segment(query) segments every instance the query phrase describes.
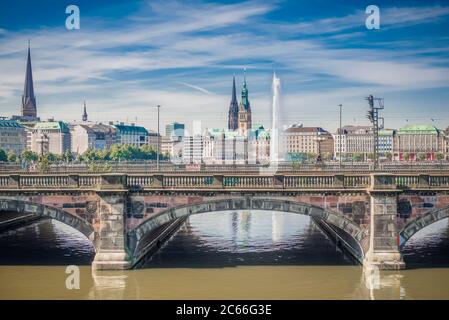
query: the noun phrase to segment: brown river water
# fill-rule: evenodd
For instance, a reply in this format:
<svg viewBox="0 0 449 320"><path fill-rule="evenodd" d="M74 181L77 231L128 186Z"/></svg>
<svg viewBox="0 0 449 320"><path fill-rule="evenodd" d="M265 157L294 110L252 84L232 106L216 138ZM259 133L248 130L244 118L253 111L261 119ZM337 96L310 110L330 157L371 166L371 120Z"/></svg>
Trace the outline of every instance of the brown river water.
<svg viewBox="0 0 449 320"><path fill-rule="evenodd" d="M56 221L44 220L25 227L0 234L0 299L449 299L449 224L447 219L433 224L416 234L405 247L404 258L408 266L408 270L381 272L374 287L370 286L362 267L358 265L335 245L308 217L287 213L258 212L217 212L192 216L168 242L140 270L92 272L90 265L95 252L89 241L76 231ZM76 265L80 267L80 289L67 290L66 285L66 265Z"/></svg>

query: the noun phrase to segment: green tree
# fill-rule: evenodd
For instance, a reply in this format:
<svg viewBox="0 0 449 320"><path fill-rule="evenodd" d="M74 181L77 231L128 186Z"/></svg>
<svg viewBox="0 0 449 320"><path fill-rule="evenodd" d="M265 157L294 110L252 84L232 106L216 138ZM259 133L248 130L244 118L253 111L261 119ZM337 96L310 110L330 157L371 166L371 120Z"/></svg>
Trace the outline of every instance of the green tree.
<svg viewBox="0 0 449 320"><path fill-rule="evenodd" d="M410 159L410 154L406 152L406 153L403 154L403 158L405 161L409 161Z"/></svg>
<svg viewBox="0 0 449 320"><path fill-rule="evenodd" d="M6 150L0 149L0 162L6 162L8 160L8 156L6 152L4 151Z"/></svg>
<svg viewBox="0 0 449 320"><path fill-rule="evenodd" d="M157 158L157 153L152 146L148 145L145 145L141 147L141 150L144 156L144 159L149 160L153 160Z"/></svg>
<svg viewBox="0 0 449 320"><path fill-rule="evenodd" d="M385 154L385 158L386 157L388 161L391 161L393 157L392 153L388 152Z"/></svg>
<svg viewBox="0 0 449 320"><path fill-rule="evenodd" d="M427 157L425 153L419 153L418 156L418 160L420 161L424 161L428 158Z"/></svg>
<svg viewBox="0 0 449 320"><path fill-rule="evenodd" d="M436 159L439 161L445 160L444 159L444 154L440 152L439 151L436 155Z"/></svg>
<svg viewBox="0 0 449 320"><path fill-rule="evenodd" d="M37 153L32 152L32 151L27 149L22 152L21 157L22 159L27 161L30 162L38 161L39 156L38 155Z"/></svg>
<svg viewBox="0 0 449 320"><path fill-rule="evenodd" d="M353 160L357 162L359 161L363 161L364 157L363 154L359 153L354 153L353 158Z"/></svg>
<svg viewBox="0 0 449 320"><path fill-rule="evenodd" d="M68 150L64 153L63 157L63 161L68 162L72 162L74 159L74 157L71 151L69 150Z"/></svg>
<svg viewBox="0 0 449 320"><path fill-rule="evenodd" d="M89 148L83 153L81 157L83 161L94 161L99 160L97 156L98 156L96 150Z"/></svg>
<svg viewBox="0 0 449 320"><path fill-rule="evenodd" d="M12 162L13 163L17 162L17 158L18 159L16 154L11 150L10 150L7 155L7 158L8 162Z"/></svg>
<svg viewBox="0 0 449 320"><path fill-rule="evenodd" d="M44 155L39 158L38 166L38 170L41 172L47 172L51 169L50 168L51 163L48 156Z"/></svg>

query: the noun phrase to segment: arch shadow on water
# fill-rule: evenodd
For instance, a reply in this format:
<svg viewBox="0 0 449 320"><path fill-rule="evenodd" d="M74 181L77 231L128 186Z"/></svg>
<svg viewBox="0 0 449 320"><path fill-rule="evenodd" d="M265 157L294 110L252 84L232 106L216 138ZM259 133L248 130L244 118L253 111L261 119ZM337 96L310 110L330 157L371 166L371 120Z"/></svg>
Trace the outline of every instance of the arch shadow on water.
<svg viewBox="0 0 449 320"><path fill-rule="evenodd" d="M73 264L81 266L83 265L90 266L95 256L95 249L91 241L86 238L82 233L56 220L48 218L43 218L39 220L21 227L0 233L0 265L54 266L65 266Z"/></svg>
<svg viewBox="0 0 449 320"><path fill-rule="evenodd" d="M414 233L402 247L403 258L407 266L407 269L434 268L445 268L449 267L449 218L444 218L427 225Z"/></svg>
<svg viewBox="0 0 449 320"><path fill-rule="evenodd" d="M307 216L281 212L251 211L225 211L205 213L191 216L172 238L164 246L145 261L139 264L139 268L216 268L250 266L311 266L315 265L328 266L341 266L358 264L354 259L335 246L329 237Z"/></svg>

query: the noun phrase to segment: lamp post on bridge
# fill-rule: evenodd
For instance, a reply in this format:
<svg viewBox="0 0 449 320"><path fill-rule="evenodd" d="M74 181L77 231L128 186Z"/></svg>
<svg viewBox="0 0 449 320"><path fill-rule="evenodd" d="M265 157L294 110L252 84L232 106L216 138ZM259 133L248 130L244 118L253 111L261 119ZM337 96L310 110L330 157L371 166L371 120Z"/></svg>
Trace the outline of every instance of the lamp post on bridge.
<svg viewBox="0 0 449 320"><path fill-rule="evenodd" d="M323 137L318 135L315 139L317 142L318 155L317 158L317 163L321 163L322 162L321 147L321 143L326 139Z"/></svg>
<svg viewBox="0 0 449 320"><path fill-rule="evenodd" d="M160 107L162 106L158 105L152 107L157 108L157 171L159 171L160 149Z"/></svg>

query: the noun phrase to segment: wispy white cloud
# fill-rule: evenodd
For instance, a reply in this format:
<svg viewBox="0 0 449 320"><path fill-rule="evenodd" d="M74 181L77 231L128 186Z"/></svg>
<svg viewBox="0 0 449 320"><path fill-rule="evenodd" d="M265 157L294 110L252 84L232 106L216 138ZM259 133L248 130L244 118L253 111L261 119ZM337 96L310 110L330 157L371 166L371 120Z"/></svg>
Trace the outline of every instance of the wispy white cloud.
<svg viewBox="0 0 449 320"><path fill-rule="evenodd" d="M278 7L273 5L252 1L235 4L197 3L193 5L175 1L165 2L151 1L141 12L115 23L83 18L82 29L74 32L48 27L35 30L3 31L0 40L0 70L9 76L0 78L0 112L4 114L17 113L24 77L27 38L32 38L33 67L39 112L45 117L53 116L68 119L78 119L85 97L89 102L88 106L94 119L123 120L138 114L140 120L154 127L154 116L148 105L160 104L164 106L163 120L201 119L213 126L223 125L229 103L230 78L235 70L247 65L249 71L251 100L257 111L254 116L256 122L268 121L270 97L269 84L271 72L275 67L296 91L285 91L285 107L291 118L301 120L306 113L312 121L323 105L335 100L355 101L371 90L383 92L414 90L449 86L449 69L442 58L431 57L432 48L426 48L426 55L420 55L417 48L410 50L413 44L407 43L407 50L402 51L393 46L348 48L331 45L326 41L360 36L361 31L353 31L364 25L364 12L288 25L267 21L264 16ZM435 21L449 14L449 7L424 7L420 8L387 8L382 11L382 26L394 28ZM331 87L329 92L315 86L305 84L322 82ZM319 37L294 37L298 35L322 35Z"/></svg>
<svg viewBox="0 0 449 320"><path fill-rule="evenodd" d="M196 90L200 91L207 94L211 94L213 93L201 87L184 82L180 81L176 82L180 84L181 84L190 88L192 88Z"/></svg>

